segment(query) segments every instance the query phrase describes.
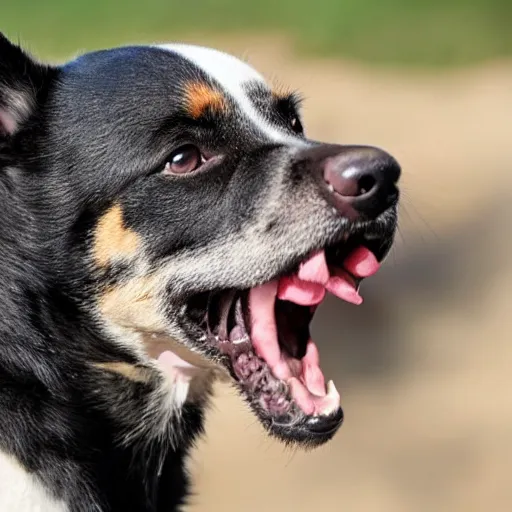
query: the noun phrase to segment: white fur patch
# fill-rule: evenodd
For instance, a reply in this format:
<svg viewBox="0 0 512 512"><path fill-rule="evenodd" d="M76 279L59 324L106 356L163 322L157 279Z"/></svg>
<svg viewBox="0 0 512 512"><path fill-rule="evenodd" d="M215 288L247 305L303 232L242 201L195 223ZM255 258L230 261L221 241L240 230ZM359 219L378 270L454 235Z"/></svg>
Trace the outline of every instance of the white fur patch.
<svg viewBox="0 0 512 512"><path fill-rule="evenodd" d="M187 400L189 392L191 377L184 373L181 373L178 369L166 368L167 371L164 371L164 377L165 383L163 387L166 391L167 400L167 404L164 404L164 408L173 410L180 411Z"/></svg>
<svg viewBox="0 0 512 512"><path fill-rule="evenodd" d="M0 511L4 512L68 512L69 510L66 504L61 501L55 500L47 491L34 475L29 473L17 462L15 458L4 453L0 452Z"/></svg>
<svg viewBox="0 0 512 512"><path fill-rule="evenodd" d="M244 85L253 82L259 83L266 86L264 78L254 69L244 62L226 53L212 49L198 46L181 44L158 45L159 48L176 53L193 63L222 86L227 94L231 97L254 126L270 140L277 143L285 143L297 146L301 146L307 143L301 139L290 134L268 122L254 106L245 91Z"/></svg>

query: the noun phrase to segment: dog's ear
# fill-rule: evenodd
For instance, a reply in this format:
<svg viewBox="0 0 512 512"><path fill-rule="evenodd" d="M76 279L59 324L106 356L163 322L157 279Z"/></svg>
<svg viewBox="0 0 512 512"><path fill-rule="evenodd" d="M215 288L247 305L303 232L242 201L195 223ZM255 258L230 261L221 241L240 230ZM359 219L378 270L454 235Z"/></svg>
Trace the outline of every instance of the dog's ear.
<svg viewBox="0 0 512 512"><path fill-rule="evenodd" d="M52 78L54 70L50 67L38 63L18 46L11 42L0 32L0 139L12 136L22 128L37 108L47 88L46 86Z"/></svg>

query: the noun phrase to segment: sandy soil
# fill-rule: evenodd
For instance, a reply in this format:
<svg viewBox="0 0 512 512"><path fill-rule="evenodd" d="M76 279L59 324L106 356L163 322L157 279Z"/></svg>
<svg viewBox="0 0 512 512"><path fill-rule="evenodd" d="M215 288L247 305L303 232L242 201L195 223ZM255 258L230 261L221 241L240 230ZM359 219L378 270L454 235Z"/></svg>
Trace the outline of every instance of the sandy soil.
<svg viewBox="0 0 512 512"><path fill-rule="evenodd" d="M246 56L269 77L304 92L306 128L311 137L324 140L374 144L384 147L398 158L404 169L401 233L393 254L378 276L364 284L365 304L359 308L331 301L323 306L313 328L322 351L325 372L336 379L343 398L346 421L333 443L309 454L287 450L265 436L239 398L221 385L208 421L208 438L200 443L191 466L196 485L190 511L283 511L446 512L512 511L512 260L511 213L507 210L512 198L512 62L499 62L475 69L440 74L376 70L338 61L301 60L291 54L283 40L243 40L232 41L203 41Z"/></svg>

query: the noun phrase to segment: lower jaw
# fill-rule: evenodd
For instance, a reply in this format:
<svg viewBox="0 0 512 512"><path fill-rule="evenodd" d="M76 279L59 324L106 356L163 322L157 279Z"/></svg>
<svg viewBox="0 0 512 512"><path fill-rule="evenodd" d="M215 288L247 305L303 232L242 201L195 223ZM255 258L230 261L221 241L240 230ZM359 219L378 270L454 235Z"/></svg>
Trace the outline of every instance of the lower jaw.
<svg viewBox="0 0 512 512"><path fill-rule="evenodd" d="M196 379L203 379L209 375L216 380L221 380L236 387L244 400L248 403L256 416L269 434L287 444L296 444L306 448L313 448L323 444L333 437L343 422L343 412L339 405L328 414L314 415L305 413L294 401L290 394L287 384L273 377L268 366L259 374L264 380L266 371L267 385L281 391L279 399L272 401L272 394L261 388L261 381L257 382L241 379L236 370L236 365L213 362L173 342L170 347L168 338L158 336L162 343L166 343L166 348L157 358L161 369L173 379L185 380L192 383ZM266 364L252 351L239 353L253 359L260 365Z"/></svg>
<svg viewBox="0 0 512 512"><path fill-rule="evenodd" d="M299 412L307 416L327 416L339 409L340 397L332 381L325 385L324 377L316 360L318 353L315 344L309 340L304 356L300 359L291 357L282 347L281 359L283 376L276 374L276 369L272 370L265 360L259 357L249 340L233 346L230 342L221 343L219 347L230 359L229 367L233 377L248 395L252 396L262 410L275 417L286 417L290 415L295 415Z"/></svg>
<svg viewBox="0 0 512 512"><path fill-rule="evenodd" d="M256 413L269 434L277 438L284 443L300 445L305 448L313 448L321 445L332 439L343 423L343 411L341 407L327 416L298 416L294 422L289 424L283 424Z"/></svg>
<svg viewBox="0 0 512 512"><path fill-rule="evenodd" d="M324 443L331 439L343 422L343 412L339 404L339 397L334 400L335 404L329 410L325 409L321 414L309 413L304 411L293 398L289 384L273 376L268 365L257 356L254 351L242 352L230 369L234 379L244 398L248 402L259 419L268 432L286 443L296 443L313 447ZM257 369L251 375L243 374L243 370L250 367L253 361L252 369ZM238 366L239 359L242 359L242 364Z"/></svg>
<svg viewBox="0 0 512 512"><path fill-rule="evenodd" d="M215 348L222 354L223 364L231 375L233 382L260 421L270 434L287 443L294 443L309 447L317 446L331 439L343 422L343 412L339 404L340 398L332 383L328 383L326 392L322 374L322 384L316 388L318 393L314 401L321 407L316 411L314 406L304 406L304 401L295 400L296 387L308 394L311 392L299 378L310 354L306 347L295 359L288 353L285 347L280 347L286 361L283 361L293 374L287 379L278 378L264 359L259 357L247 334L239 342L215 340ZM315 345L309 340L308 345Z"/></svg>
<svg viewBox="0 0 512 512"><path fill-rule="evenodd" d="M163 335L152 335L151 337L152 352L163 371L173 379L177 377L181 380L192 381L210 375L215 379L235 386L258 418L268 433L286 443L296 443L306 446L317 446L331 439L343 422L343 412L338 403L327 412L320 414L308 413L301 408L292 397L290 385L274 376L266 362L257 356L250 342L235 344L229 342L219 343L214 347L220 356L215 360L192 351L181 344Z"/></svg>
<svg viewBox="0 0 512 512"><path fill-rule="evenodd" d="M203 377L209 374L217 380L221 380L236 387L268 433L286 444L296 444L306 448L313 448L323 444L333 437L343 422L343 411L339 406L326 415L309 415L302 411L289 395L282 402L269 404L264 401L270 397L258 393L245 382L240 380L231 364L227 365L211 361L181 346L176 352L174 343L169 347L169 340L162 336L162 342L167 342L167 347L157 358L163 371L167 374L189 381ZM288 393L286 383L276 380L284 393ZM257 358L256 354L252 351L252 357Z"/></svg>

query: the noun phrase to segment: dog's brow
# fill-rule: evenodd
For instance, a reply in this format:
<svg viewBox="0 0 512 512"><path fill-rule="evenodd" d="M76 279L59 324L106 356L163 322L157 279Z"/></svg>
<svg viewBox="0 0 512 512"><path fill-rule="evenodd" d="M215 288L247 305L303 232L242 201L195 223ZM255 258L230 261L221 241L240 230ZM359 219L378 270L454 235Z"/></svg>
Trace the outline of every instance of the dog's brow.
<svg viewBox="0 0 512 512"><path fill-rule="evenodd" d="M216 112L222 112L226 110L227 104L225 97L222 93L206 83L198 81L190 81L184 85L185 93L186 108L189 115L195 119L200 117L209 109L210 109Z"/></svg>
<svg viewBox="0 0 512 512"><path fill-rule="evenodd" d="M228 54L213 49L183 44L158 45L158 48L176 53L197 66L210 77L215 80L234 101L246 117L250 119L253 125L272 142L289 144L295 146L305 144L301 139L292 135L265 119L261 113L257 110L247 94L246 85L257 83L267 87L265 80L256 70L242 61Z"/></svg>

